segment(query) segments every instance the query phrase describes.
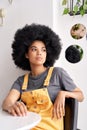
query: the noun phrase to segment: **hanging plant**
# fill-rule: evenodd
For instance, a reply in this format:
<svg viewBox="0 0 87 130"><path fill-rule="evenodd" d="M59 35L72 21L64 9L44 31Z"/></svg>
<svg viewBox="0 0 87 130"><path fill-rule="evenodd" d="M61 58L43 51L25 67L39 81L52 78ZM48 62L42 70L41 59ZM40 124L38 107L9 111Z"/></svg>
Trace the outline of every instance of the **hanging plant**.
<svg viewBox="0 0 87 130"><path fill-rule="evenodd" d="M78 15L78 14L82 16L87 13L87 0L62 0L62 6L64 7L63 14L64 15L68 14L73 15Z"/></svg>

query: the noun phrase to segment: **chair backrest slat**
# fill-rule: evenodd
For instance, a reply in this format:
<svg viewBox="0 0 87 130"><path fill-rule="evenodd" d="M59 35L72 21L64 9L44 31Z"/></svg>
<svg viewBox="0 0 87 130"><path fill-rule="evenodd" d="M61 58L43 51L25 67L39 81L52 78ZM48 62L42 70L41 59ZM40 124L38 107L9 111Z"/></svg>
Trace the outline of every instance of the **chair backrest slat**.
<svg viewBox="0 0 87 130"><path fill-rule="evenodd" d="M66 98L65 105L65 111L64 124L64 130L77 130L77 126L78 114L78 101L77 100L72 98L68 98L67 100Z"/></svg>

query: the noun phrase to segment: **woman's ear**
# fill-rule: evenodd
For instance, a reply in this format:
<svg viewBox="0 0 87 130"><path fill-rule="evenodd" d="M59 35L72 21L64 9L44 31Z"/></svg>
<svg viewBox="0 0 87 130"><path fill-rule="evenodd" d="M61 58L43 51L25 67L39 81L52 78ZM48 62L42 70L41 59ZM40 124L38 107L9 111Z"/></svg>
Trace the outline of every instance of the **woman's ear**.
<svg viewBox="0 0 87 130"><path fill-rule="evenodd" d="M29 58L27 53L26 52L25 57L28 59Z"/></svg>

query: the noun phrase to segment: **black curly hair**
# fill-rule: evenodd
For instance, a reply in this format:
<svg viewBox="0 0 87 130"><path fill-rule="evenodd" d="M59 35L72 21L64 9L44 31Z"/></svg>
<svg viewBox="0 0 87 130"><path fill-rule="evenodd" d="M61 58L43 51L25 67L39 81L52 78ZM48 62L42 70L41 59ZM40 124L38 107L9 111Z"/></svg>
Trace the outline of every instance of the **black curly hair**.
<svg viewBox="0 0 87 130"><path fill-rule="evenodd" d="M32 24L30 25L25 25L22 29L18 29L15 34L13 43L12 44L12 57L16 66L24 70L31 70L30 66L29 61L25 56L25 55L28 51L28 49L34 41L38 40L43 42L45 44L47 52L47 55L46 60L44 64L45 67L52 66L59 57L62 47L62 44L61 44L59 36L54 32L47 26L38 24Z"/></svg>
<svg viewBox="0 0 87 130"><path fill-rule="evenodd" d="M77 45L72 45L68 47L65 52L65 56L68 61L72 63L76 63L80 61L81 59L83 54L83 50Z"/></svg>

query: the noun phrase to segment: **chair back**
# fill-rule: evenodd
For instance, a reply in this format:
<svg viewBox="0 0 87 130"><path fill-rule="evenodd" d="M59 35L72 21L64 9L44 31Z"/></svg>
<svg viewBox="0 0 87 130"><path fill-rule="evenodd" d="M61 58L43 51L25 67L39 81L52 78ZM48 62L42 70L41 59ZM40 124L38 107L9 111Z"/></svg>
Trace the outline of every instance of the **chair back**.
<svg viewBox="0 0 87 130"><path fill-rule="evenodd" d="M77 126L78 112L78 101L75 99L71 98L67 98L65 102L65 111L64 124L64 130L77 130Z"/></svg>

